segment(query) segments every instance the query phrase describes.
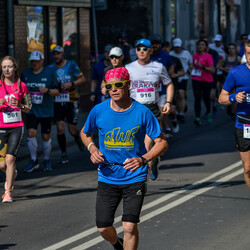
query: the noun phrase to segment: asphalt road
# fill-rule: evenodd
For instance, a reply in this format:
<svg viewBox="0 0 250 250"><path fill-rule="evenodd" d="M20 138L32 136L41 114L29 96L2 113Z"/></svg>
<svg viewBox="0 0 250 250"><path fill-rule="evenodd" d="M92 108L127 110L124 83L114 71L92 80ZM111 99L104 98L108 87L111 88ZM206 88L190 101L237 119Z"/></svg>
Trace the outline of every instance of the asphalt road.
<svg viewBox="0 0 250 250"><path fill-rule="evenodd" d="M169 149L162 158L159 166L160 172L158 180L148 182L148 189L141 215L141 222L139 226L140 238L139 249L148 250L175 249L194 250L199 249L208 250L212 249L225 250L232 249L249 250L249 221L250 215L249 204L250 200L249 191L244 183L243 170L238 152L234 149L234 132L232 119L221 109L212 124L203 123L203 126L198 128L193 125L193 114L189 109L185 125L181 125L180 133L169 139ZM15 184L14 195L15 201L11 204L0 204L0 249L26 250L45 249L76 249L99 249L104 250L113 248L101 239L95 227L95 201L97 181L97 174L96 167L90 163L88 152L80 153L77 146L73 145L69 147L70 163L63 165L56 164L60 154L57 149L52 152L53 171L49 173L40 170L27 174L22 172L27 160L23 158L17 161L18 175ZM115 226L122 237L120 206L116 215ZM0 186L3 187L4 181L4 176L1 172Z"/></svg>

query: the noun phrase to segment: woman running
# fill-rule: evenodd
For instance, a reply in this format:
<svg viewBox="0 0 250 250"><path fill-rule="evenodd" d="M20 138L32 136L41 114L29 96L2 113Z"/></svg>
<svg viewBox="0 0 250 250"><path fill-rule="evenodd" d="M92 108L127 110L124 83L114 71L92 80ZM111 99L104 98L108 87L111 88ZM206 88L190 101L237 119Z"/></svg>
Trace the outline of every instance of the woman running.
<svg viewBox="0 0 250 250"><path fill-rule="evenodd" d="M6 181L4 185L5 191L2 202L13 202L12 193L14 185L14 181L16 177L17 173L16 168L16 156L22 140L24 132L24 125L22 116L21 112L29 112L31 107L30 96L29 98L28 90L25 83L21 82L17 72L18 65L15 59L9 56L7 56L0 60L0 67L2 71L1 79L0 84L0 167L2 171L6 174Z"/></svg>
<svg viewBox="0 0 250 250"><path fill-rule="evenodd" d="M193 90L195 102L195 113L196 117L194 123L199 126L201 125L200 115L201 111L201 102L202 96L206 107L206 112L205 116L207 119L208 123L212 123L212 119L210 111L210 94L211 88L213 81L213 75L212 75L215 71L213 64L213 59L211 55L207 53L208 45L207 41L201 39L197 43L197 52L193 56L193 63L194 67L191 73L192 77Z"/></svg>

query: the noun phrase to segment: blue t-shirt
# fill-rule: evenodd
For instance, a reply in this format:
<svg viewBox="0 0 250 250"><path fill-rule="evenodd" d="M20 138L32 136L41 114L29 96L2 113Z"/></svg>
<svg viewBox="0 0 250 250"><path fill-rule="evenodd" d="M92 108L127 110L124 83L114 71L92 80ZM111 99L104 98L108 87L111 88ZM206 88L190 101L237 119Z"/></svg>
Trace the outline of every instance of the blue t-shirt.
<svg viewBox="0 0 250 250"><path fill-rule="evenodd" d="M58 90L58 82L57 82L55 73L48 67L44 67L42 71L38 74L34 74L32 68L26 69L28 70L23 71L21 78L22 81L25 82L32 96L32 107L30 112L28 113L34 115L39 118L53 117L54 115L54 105L53 103L54 97L48 94L47 93L43 94L39 91L39 86L48 88L49 89L53 89L57 88Z"/></svg>
<svg viewBox="0 0 250 250"><path fill-rule="evenodd" d="M171 66L173 65L173 61L171 57L168 52L162 51L160 48L158 54L155 55L151 54L150 57L151 61L157 61L163 64L167 69ZM160 88L159 95L166 95L166 85L163 85L161 82L160 84Z"/></svg>
<svg viewBox="0 0 250 250"><path fill-rule="evenodd" d="M101 85L103 78L104 74L104 70L107 66L105 65L104 61L99 61L101 62L96 63L93 69L92 78L93 80L97 80L97 103L100 103L102 99L101 86Z"/></svg>
<svg viewBox="0 0 250 250"><path fill-rule="evenodd" d="M57 80L59 84L59 89L61 89L61 85L65 83L71 82L83 75L83 74L78 66L74 61L66 60L65 59L65 64L61 67L57 67L55 63L51 64L49 67L56 72ZM70 98L70 102L78 101L80 99L79 94L74 86L69 89Z"/></svg>
<svg viewBox="0 0 250 250"><path fill-rule="evenodd" d="M141 156L147 152L144 143L144 139L146 134L153 140L161 134L159 123L153 114L148 108L134 100L131 107L127 110L123 112L115 112L110 106L110 99L95 106L91 111L84 126L84 133L89 135L97 129L99 133L99 149L104 155L105 162L112 163L123 163L128 158L137 157ZM109 166L105 164L100 164L98 170L98 180L107 183L121 185L134 183L146 180L148 170L147 166L141 167L134 171L126 170L121 165Z"/></svg>
<svg viewBox="0 0 250 250"><path fill-rule="evenodd" d="M242 64L231 69L229 73L223 86L223 89L229 92L233 91L235 88L236 94L240 92L245 91L245 94L250 96L250 69L245 65L247 64ZM244 103L237 103L237 114L239 114L250 115L250 103L249 101L248 103L246 98ZM235 126L238 128L243 129L243 124L238 121L238 117L237 117Z"/></svg>

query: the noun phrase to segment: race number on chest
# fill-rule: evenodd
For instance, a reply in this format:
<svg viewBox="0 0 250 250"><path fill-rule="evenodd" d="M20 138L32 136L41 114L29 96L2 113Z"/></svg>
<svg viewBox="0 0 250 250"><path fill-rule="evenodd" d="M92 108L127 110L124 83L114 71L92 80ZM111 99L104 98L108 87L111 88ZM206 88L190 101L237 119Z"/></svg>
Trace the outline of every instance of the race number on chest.
<svg viewBox="0 0 250 250"><path fill-rule="evenodd" d="M22 121L21 110L18 108L12 108L8 107L10 108L4 108L3 111L3 119L4 123L13 123L20 122Z"/></svg>
<svg viewBox="0 0 250 250"><path fill-rule="evenodd" d="M61 92L59 96L55 96L55 102L69 102L70 100L70 96L68 91L64 91L66 92Z"/></svg>

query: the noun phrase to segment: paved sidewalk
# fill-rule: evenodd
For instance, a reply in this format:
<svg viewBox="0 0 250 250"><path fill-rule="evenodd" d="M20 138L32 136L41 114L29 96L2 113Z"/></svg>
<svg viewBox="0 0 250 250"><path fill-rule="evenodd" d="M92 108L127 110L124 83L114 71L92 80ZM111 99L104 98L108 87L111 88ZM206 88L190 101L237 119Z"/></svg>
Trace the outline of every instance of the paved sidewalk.
<svg viewBox="0 0 250 250"><path fill-rule="evenodd" d="M22 160L26 159L30 159L30 155L29 150L27 146L27 130L25 129L24 139L23 140L17 156L17 159ZM57 136L56 125L54 124L53 123L51 131L52 147L52 151L54 151L59 150L59 146L57 142ZM38 151L38 156L44 155L43 154L43 145L41 135L40 125L39 125L37 133ZM78 123L78 127L79 131L81 130L87 117L88 113L85 113L80 111L79 119ZM66 127L65 131L67 144L67 147L71 146L75 144L74 138L69 134L67 124L66 122Z"/></svg>

